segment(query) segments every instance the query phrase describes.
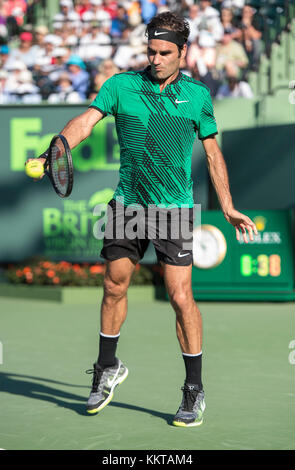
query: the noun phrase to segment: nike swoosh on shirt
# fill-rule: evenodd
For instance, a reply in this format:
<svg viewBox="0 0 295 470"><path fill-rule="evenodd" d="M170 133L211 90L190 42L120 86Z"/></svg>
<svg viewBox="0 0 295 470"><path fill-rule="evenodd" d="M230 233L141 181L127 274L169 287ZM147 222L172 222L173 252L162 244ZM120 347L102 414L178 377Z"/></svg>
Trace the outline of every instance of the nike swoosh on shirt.
<svg viewBox="0 0 295 470"><path fill-rule="evenodd" d="M179 257L183 257L191 254L189 253L181 254L179 251L178 256Z"/></svg>
<svg viewBox="0 0 295 470"><path fill-rule="evenodd" d="M189 102L188 100L180 101L176 99L175 102L177 104Z"/></svg>
<svg viewBox="0 0 295 470"><path fill-rule="evenodd" d="M156 36L164 34L167 34L169 32L159 32L155 31L154 35Z"/></svg>

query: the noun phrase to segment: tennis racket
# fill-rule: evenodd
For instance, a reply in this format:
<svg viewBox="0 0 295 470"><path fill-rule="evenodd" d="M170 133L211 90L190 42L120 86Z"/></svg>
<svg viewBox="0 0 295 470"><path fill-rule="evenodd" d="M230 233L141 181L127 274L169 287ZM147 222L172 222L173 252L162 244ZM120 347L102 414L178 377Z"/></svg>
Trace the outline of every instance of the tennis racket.
<svg viewBox="0 0 295 470"><path fill-rule="evenodd" d="M59 196L63 198L67 197L71 194L73 185L73 165L71 151L68 143L65 137L61 134L53 137L51 141L45 163L44 162L45 174L49 177L54 189Z"/></svg>

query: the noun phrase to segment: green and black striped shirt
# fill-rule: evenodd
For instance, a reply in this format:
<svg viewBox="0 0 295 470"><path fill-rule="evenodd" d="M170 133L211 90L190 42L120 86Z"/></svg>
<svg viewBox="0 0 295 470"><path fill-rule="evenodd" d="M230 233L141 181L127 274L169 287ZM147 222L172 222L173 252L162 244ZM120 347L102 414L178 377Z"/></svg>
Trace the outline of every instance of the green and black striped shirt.
<svg viewBox="0 0 295 470"><path fill-rule="evenodd" d="M191 177L191 162L193 143L197 134L200 140L217 133L217 128L209 89L203 84L180 72L175 80L168 85L160 92L159 83L152 78L149 67L142 71L121 73L113 76L104 83L97 96L90 106L97 109L106 115L111 114L115 116L116 127L120 149L120 179L114 195L115 198L124 197L124 205L139 204L143 206L154 205L182 207L182 205L193 206L193 183Z"/></svg>

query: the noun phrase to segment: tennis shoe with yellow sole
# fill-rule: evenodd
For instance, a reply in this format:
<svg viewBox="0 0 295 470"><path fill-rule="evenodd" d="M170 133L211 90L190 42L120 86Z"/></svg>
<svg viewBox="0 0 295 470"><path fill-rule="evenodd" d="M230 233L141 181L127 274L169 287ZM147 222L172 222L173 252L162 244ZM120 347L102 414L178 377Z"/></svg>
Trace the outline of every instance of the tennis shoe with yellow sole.
<svg viewBox="0 0 295 470"><path fill-rule="evenodd" d="M89 374L93 374L92 387L90 395L87 404L87 413L92 414L98 413L100 411L112 400L116 386L122 383L128 377L128 370L120 360L121 359L116 358L116 363L114 366L103 368L97 363L93 364L93 368L86 371Z"/></svg>
<svg viewBox="0 0 295 470"><path fill-rule="evenodd" d="M183 427L192 427L201 425L203 422L203 415L206 407L205 402L204 395L204 391L196 385L190 384L185 384L181 389L183 392L183 398L180 406L174 418L173 423L174 426Z"/></svg>

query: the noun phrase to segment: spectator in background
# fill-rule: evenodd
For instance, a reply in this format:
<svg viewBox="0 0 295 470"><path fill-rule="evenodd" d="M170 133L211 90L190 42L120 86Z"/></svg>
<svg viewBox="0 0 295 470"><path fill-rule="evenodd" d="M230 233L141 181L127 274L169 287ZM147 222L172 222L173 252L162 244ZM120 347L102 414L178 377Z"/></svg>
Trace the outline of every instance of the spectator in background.
<svg viewBox="0 0 295 470"><path fill-rule="evenodd" d="M9 47L7 45L3 45L1 46L0 47L0 68L3 69L7 69L7 63L9 59L9 55L10 51Z"/></svg>
<svg viewBox="0 0 295 470"><path fill-rule="evenodd" d="M48 60L46 56L37 58L34 66L32 72L34 83L38 86L40 94L41 94L42 100L46 101L50 95L55 91L54 83L49 79L49 74L52 69L52 65L48 65Z"/></svg>
<svg viewBox="0 0 295 470"><path fill-rule="evenodd" d="M230 62L237 66L241 70L246 68L249 62L245 51L242 45L238 42L232 39L231 35L226 33L223 37L220 44L217 45L217 49L216 68L219 72L223 72L227 63Z"/></svg>
<svg viewBox="0 0 295 470"><path fill-rule="evenodd" d="M194 43L189 46L187 57L187 63L192 73L193 78L200 81L206 85L210 90L212 98L216 95L220 82L216 70L216 52L215 41L211 33L203 29Z"/></svg>
<svg viewBox="0 0 295 470"><path fill-rule="evenodd" d="M14 17L16 20L18 25L22 25L23 23L23 17L27 10L27 2L24 0L5 0L3 3L3 13L6 18L9 17Z"/></svg>
<svg viewBox="0 0 295 470"><path fill-rule="evenodd" d="M141 16L141 9L139 1L134 1L125 3L124 5L127 10L129 24L131 24L135 26L139 25L142 21Z"/></svg>
<svg viewBox="0 0 295 470"><path fill-rule="evenodd" d="M41 57L44 57L48 65L51 65L53 61L53 53L54 49L61 46L62 44L62 39L56 35L54 34L50 34L44 37L44 55Z"/></svg>
<svg viewBox="0 0 295 470"><path fill-rule="evenodd" d="M254 97L253 93L249 84L245 81L239 80L239 70L237 66L229 62L227 63L225 68L226 74L226 83L221 85L217 93L216 97L217 99L230 98L245 98L250 99Z"/></svg>
<svg viewBox="0 0 295 470"><path fill-rule="evenodd" d="M86 70L86 66L82 59L77 55L72 55L67 63L69 71L69 75L72 82L72 86L74 91L78 92L81 99L84 100L87 98L87 94L89 83L89 75Z"/></svg>
<svg viewBox="0 0 295 470"><path fill-rule="evenodd" d="M81 19L80 18L79 14L74 11L73 4L72 0L60 0L59 5L60 3L60 20L62 15L63 22L79 21Z"/></svg>
<svg viewBox="0 0 295 470"><path fill-rule="evenodd" d="M220 16L219 11L212 7L212 0L200 0L200 19L201 19L199 27L200 30L205 30L209 31L212 35L215 41L217 42L221 40L223 36L223 28L220 20Z"/></svg>
<svg viewBox="0 0 295 470"><path fill-rule="evenodd" d="M59 78L57 84L57 88L56 92L50 95L48 99L48 103L69 103L73 104L83 102L78 92L73 90L71 77L66 73L62 73Z"/></svg>
<svg viewBox="0 0 295 470"><path fill-rule="evenodd" d="M134 63L134 58L140 54L146 51L146 46L142 44L141 38L131 36L132 31L131 27L124 30L122 36L122 44L118 48L113 58L113 60L116 65L120 70L124 70L128 69L130 63Z"/></svg>
<svg viewBox="0 0 295 470"><path fill-rule="evenodd" d="M111 39L109 35L105 34L102 30L102 25L98 21L94 21L91 28L90 33L87 34L81 39L80 44L78 51L79 56L85 61L100 61L111 57L112 52Z"/></svg>
<svg viewBox="0 0 295 470"><path fill-rule="evenodd" d="M41 26L36 27L34 33L35 31L35 43L32 47L33 52L35 57L43 57L45 54L45 38L48 34L49 32L47 27L43 25L39 25Z"/></svg>
<svg viewBox="0 0 295 470"><path fill-rule="evenodd" d="M31 72L28 70L23 62L19 60L15 60L10 62L8 70L9 74L8 78L6 82L6 91L9 95L9 102L35 103L39 103L41 100L38 87L34 84Z"/></svg>
<svg viewBox="0 0 295 470"><path fill-rule="evenodd" d="M66 22L60 30L56 33L58 37L62 39L62 45L68 47L76 47L78 44L78 40L79 40L77 32L77 28L73 22Z"/></svg>
<svg viewBox="0 0 295 470"><path fill-rule="evenodd" d="M112 23L110 33L112 37L116 37L118 38L122 37L122 34L125 29L129 27L128 15L123 5L119 4L118 7L117 11L117 15L112 21Z"/></svg>
<svg viewBox="0 0 295 470"><path fill-rule="evenodd" d="M194 4L190 6L189 11L189 16L187 19L188 22L190 27L190 34L188 39L189 43L190 43L194 42L197 38L199 33L199 26L201 21L199 5L198 4Z"/></svg>
<svg viewBox="0 0 295 470"><path fill-rule="evenodd" d="M82 18L82 16L85 12L90 10L91 9L91 5L90 0L78 0L77 2L76 0L75 6L74 8L75 12L79 14L80 18Z"/></svg>
<svg viewBox="0 0 295 470"><path fill-rule="evenodd" d="M233 23L233 13L231 9L227 8L222 8L221 13L221 21L223 28L225 34L229 34L234 41L240 37L240 33L239 29L234 26Z"/></svg>
<svg viewBox="0 0 295 470"><path fill-rule="evenodd" d="M247 5L243 8L242 14L242 18L239 26L240 32L240 36L239 40L244 47L248 56L250 63L250 69L257 71L259 67L261 54L262 50L262 45L261 41L262 33L254 25L254 16L255 10L251 6Z"/></svg>
<svg viewBox="0 0 295 470"><path fill-rule="evenodd" d="M9 57L9 61L13 61L18 60L22 61L28 68L32 68L35 62L35 52L32 46L33 38L32 33L28 32L24 32L19 35L20 43L19 48L12 49Z"/></svg>
<svg viewBox="0 0 295 470"><path fill-rule="evenodd" d="M245 3L245 0L218 0L221 5L222 10L224 8L235 10L237 10L237 11L242 9Z"/></svg>
<svg viewBox="0 0 295 470"><path fill-rule="evenodd" d="M8 33L6 25L7 21L7 18L4 11L3 1L0 1L0 37L6 38L4 37L6 37Z"/></svg>
<svg viewBox="0 0 295 470"><path fill-rule="evenodd" d="M114 63L112 59L107 59L103 61L102 61L98 68L98 73L95 78L94 81L94 85L95 85L94 90L97 94L106 80L112 77L114 74L119 73L119 69Z"/></svg>
<svg viewBox="0 0 295 470"><path fill-rule="evenodd" d="M8 72L5 70L0 70L0 104L7 104L9 101L9 93L8 93L6 88L6 84L8 77Z"/></svg>
<svg viewBox="0 0 295 470"><path fill-rule="evenodd" d="M71 53L69 48L62 47L58 47L52 51L52 70L49 74L49 79L54 83L56 83L59 79L61 74L64 74L67 70L67 63L70 57Z"/></svg>
<svg viewBox="0 0 295 470"><path fill-rule="evenodd" d="M141 13L143 21L146 24L155 16L160 5L165 5L165 0L140 0L141 9Z"/></svg>
<svg viewBox="0 0 295 470"><path fill-rule="evenodd" d="M206 68L211 69L215 68L216 64L216 52L215 41L212 35L208 31L202 30L194 43L189 46L187 54L187 62L189 66L192 70L200 58L206 67Z"/></svg>
<svg viewBox="0 0 295 470"><path fill-rule="evenodd" d="M111 19L113 19L116 17L117 13L117 3L119 3L115 0L103 0L103 7L106 12L110 14Z"/></svg>
<svg viewBox="0 0 295 470"><path fill-rule="evenodd" d="M84 22L88 22L89 25L90 23L91 22L100 22L102 27L105 34L109 34L112 22L112 19L110 13L104 9L102 2L102 0L90 0L91 5L91 9L86 12L82 15L82 19Z"/></svg>

